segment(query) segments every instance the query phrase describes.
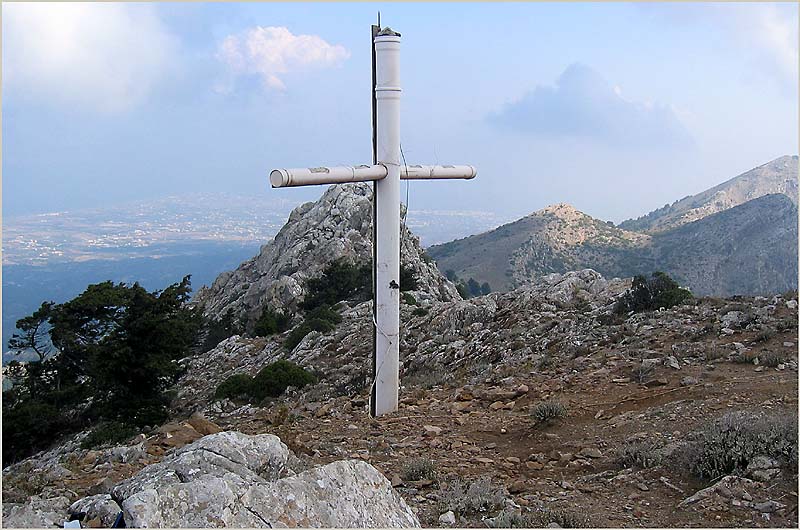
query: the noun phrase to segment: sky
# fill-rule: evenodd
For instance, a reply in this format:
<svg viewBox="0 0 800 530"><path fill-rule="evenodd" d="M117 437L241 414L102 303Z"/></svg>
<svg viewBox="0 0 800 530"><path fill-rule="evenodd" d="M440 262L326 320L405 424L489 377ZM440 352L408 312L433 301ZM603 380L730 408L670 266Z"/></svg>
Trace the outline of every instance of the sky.
<svg viewBox="0 0 800 530"><path fill-rule="evenodd" d="M382 23L402 33L401 70L402 84L401 141L408 164L472 164L479 170L473 181L412 182L408 190L410 209L482 210L516 218L554 203L566 202L598 218L620 222L707 188L780 156L798 153L798 8L797 4L691 3L180 3L2 4L3 215L8 216L86 208L193 192L219 192L314 201L323 188L270 189L267 176L272 168L371 163L370 28L380 10Z"/></svg>

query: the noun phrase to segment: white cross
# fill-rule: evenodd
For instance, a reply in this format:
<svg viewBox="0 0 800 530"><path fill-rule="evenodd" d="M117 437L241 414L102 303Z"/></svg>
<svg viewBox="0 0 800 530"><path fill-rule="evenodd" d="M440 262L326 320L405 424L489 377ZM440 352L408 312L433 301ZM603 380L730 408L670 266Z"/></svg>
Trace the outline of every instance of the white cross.
<svg viewBox="0 0 800 530"><path fill-rule="evenodd" d="M270 172L270 181L273 188L364 181L374 181L373 240L373 318L374 334L373 381L370 402L370 415L377 416L397 410L399 390L399 350L400 282L400 179L471 179L477 175L473 166L406 166L401 163L399 118L400 88L399 68L400 34L386 28L382 30L377 26L373 26L373 92L374 126L373 165L293 169L276 169Z"/></svg>

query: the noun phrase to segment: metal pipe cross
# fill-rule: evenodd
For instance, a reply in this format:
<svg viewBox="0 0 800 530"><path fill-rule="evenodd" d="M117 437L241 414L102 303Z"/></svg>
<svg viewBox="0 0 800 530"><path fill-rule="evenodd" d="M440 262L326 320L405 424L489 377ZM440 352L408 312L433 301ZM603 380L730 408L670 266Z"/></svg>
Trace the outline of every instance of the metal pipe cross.
<svg viewBox="0 0 800 530"><path fill-rule="evenodd" d="M370 415L377 416L395 411L398 407L399 387L399 338L400 294L398 287L400 275L400 179L470 179L476 176L476 169L471 166L445 166L401 165L400 138L400 106L401 88L399 70L400 34L388 28L380 30L373 33L374 59L373 94L376 116L375 145L375 164L354 166L289 169L276 169L270 172L270 182L273 188L366 181L374 181L373 320L375 342L373 382L370 403Z"/></svg>

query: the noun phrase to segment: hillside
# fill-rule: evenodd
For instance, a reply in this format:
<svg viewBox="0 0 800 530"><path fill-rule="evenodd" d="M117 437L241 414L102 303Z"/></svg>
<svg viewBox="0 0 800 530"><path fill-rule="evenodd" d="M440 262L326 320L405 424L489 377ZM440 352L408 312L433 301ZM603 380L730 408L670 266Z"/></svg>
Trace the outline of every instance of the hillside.
<svg viewBox="0 0 800 530"><path fill-rule="evenodd" d="M521 527L605 527L797 527L797 468L770 457L751 458L744 470L726 472L720 481L698 478L691 470L692 455L712 426L735 417L772 423L774 436L793 432L796 457L797 375L797 302L795 298L705 299L693 305L611 319L608 311L630 282L605 279L592 270L549 276L535 285L463 301L434 302L425 316L404 305L400 411L374 420L367 416L370 301L342 309L342 322L333 331L311 334L289 353L281 348L287 333L261 338L231 337L207 353L183 360L173 420L121 443L81 449L81 436L3 470L3 526L51 527L74 513L89 526L109 526L120 511L130 526L343 526L508 527L513 518ZM215 386L232 374L253 373L275 359L286 357L322 375L318 383L257 403L214 398ZM546 404L561 403L565 417L540 422L536 417Z"/></svg>
<svg viewBox="0 0 800 530"><path fill-rule="evenodd" d="M523 284L531 277L586 268L592 268L604 274L616 275L618 256L627 249L643 245L649 241L649 236L622 230L579 211L567 204L557 204L535 212L517 221L502 226L491 231L427 248L428 252L436 261L440 271L454 270L461 279L473 278L481 283L485 281L496 291L506 291Z"/></svg>
<svg viewBox="0 0 800 530"><path fill-rule="evenodd" d="M651 233L662 232L702 218L768 194L784 194L797 205L798 201L798 156L786 155L751 170L696 195L689 196L635 219L624 221L618 227L628 230Z"/></svg>
<svg viewBox="0 0 800 530"><path fill-rule="evenodd" d="M769 294L797 288L797 178L785 178L797 163L797 157L784 157L697 196L694 209L676 210L656 223L659 229L645 233L614 226L591 217L566 204L553 205L491 231L431 247L427 250L442 272L452 271L463 280L472 278L479 283L488 282L494 291L506 291L551 274L590 267L608 277L629 277L663 269L697 294L720 296L739 294ZM779 185L790 193L762 193ZM717 197L713 202L703 202L702 197ZM675 204L689 205L688 199Z"/></svg>
<svg viewBox="0 0 800 530"><path fill-rule="evenodd" d="M798 238L798 210L796 204L783 194L773 194L761 197L732 208L654 235L651 244L644 249L653 267L665 270L697 294L723 296L738 294L768 294L782 292L797 288Z"/></svg>

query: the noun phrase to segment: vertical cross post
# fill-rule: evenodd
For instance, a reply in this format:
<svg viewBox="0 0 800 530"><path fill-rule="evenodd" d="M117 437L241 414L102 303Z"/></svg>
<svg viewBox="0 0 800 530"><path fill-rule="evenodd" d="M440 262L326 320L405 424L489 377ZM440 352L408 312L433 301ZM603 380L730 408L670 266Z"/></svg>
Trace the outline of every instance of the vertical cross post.
<svg viewBox="0 0 800 530"><path fill-rule="evenodd" d="M372 416L378 416L397 409L399 388L400 232L400 143L399 116L401 91L399 73L400 35L387 29L378 33L374 40L376 63L376 75L375 96L377 103L377 163L386 167L387 173L386 177L375 182L375 251L374 261L375 273L374 314L376 331L374 369L370 407Z"/></svg>

